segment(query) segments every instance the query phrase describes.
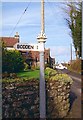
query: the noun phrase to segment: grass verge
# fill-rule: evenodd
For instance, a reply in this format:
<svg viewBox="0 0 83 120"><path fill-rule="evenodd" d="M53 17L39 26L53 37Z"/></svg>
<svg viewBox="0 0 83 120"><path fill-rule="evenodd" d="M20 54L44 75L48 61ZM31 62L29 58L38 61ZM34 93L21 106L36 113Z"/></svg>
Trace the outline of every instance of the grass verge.
<svg viewBox="0 0 83 120"><path fill-rule="evenodd" d="M17 73L17 76L23 78L32 78L39 79L39 70L31 70L29 71L25 71Z"/></svg>

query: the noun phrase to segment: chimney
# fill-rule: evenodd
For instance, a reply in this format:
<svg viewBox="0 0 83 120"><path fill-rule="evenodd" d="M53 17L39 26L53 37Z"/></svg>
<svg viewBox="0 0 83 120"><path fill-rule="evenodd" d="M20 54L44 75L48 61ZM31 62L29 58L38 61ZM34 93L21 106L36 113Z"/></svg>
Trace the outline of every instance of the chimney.
<svg viewBox="0 0 83 120"><path fill-rule="evenodd" d="M17 38L19 43L19 40L20 36L19 35L17 31L14 37L16 40Z"/></svg>

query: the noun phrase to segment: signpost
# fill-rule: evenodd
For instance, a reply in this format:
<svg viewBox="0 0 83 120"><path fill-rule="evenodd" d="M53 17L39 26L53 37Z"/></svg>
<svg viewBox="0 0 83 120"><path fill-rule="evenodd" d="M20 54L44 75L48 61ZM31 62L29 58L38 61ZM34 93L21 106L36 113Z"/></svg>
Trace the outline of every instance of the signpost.
<svg viewBox="0 0 83 120"><path fill-rule="evenodd" d="M40 87L39 88L40 92L39 90L40 105L40 118L41 118L45 119L46 117L46 97L45 88L45 84L44 69L44 63L45 65L44 59L44 55L45 43L47 38L45 34L44 27L45 29L44 24L44 0L41 0L41 33L37 36L38 42L38 44L30 44L16 43L14 46L15 49L24 51L28 50L26 51L39 51L40 53Z"/></svg>
<svg viewBox="0 0 83 120"><path fill-rule="evenodd" d="M46 96L45 89L45 84L44 69L44 52L46 39L47 39L44 32L44 0L41 0L41 32L38 36L38 38L37 36L39 48L40 56L40 90L39 88L40 92L39 90L40 105L40 120L41 118L45 119L46 117L46 98L45 100Z"/></svg>

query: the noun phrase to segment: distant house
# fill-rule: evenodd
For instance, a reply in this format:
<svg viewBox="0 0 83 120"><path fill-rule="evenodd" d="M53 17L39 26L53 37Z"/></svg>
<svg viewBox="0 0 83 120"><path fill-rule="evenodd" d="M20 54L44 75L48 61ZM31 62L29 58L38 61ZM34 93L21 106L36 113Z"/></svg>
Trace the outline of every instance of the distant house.
<svg viewBox="0 0 83 120"><path fill-rule="evenodd" d="M8 51L9 50L15 50L15 48L13 46L17 43L19 43L19 36L17 31L16 34L14 37L0 37L0 39L5 45Z"/></svg>
<svg viewBox="0 0 83 120"><path fill-rule="evenodd" d="M19 50L21 53L23 57L28 64L32 64L36 65L39 64L40 59L39 55L39 51L31 51L25 50L27 51ZM14 37L0 37L1 41L4 42L5 46L6 46L7 50L15 50L14 46L16 43L20 43L20 37L17 31L16 34ZM55 64L55 59L50 57L50 49L48 48L46 48L44 53L45 59L45 64L46 64L50 63L52 67L53 64Z"/></svg>

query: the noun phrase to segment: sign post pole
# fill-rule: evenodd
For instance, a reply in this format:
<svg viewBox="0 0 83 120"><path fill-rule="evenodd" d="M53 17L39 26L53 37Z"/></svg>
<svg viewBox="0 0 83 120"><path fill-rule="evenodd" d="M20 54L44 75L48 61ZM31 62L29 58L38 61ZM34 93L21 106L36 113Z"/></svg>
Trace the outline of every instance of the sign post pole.
<svg viewBox="0 0 83 120"><path fill-rule="evenodd" d="M45 90L45 84L44 69L44 63L45 65L44 58L44 52L46 39L47 39L44 32L44 0L41 0L41 33L38 35L37 40L38 38L38 42L39 46L38 44L40 55L40 85L39 90L41 91L39 91L40 105L40 118L41 118L45 119L46 117L46 97L45 93L46 95Z"/></svg>

